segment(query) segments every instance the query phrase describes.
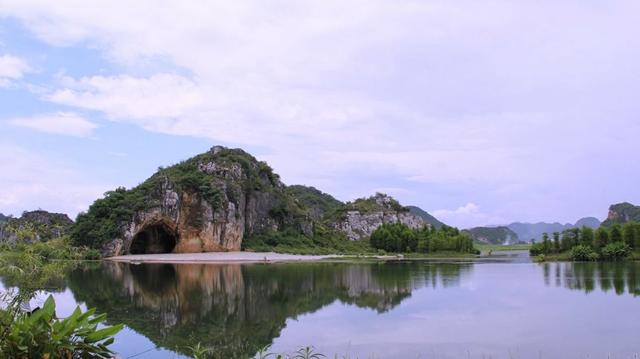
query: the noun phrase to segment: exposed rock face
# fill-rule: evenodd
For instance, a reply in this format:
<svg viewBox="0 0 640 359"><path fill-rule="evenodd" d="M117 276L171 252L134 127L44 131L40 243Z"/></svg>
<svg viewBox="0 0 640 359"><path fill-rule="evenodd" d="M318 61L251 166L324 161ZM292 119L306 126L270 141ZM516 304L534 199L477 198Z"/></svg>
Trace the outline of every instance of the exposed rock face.
<svg viewBox="0 0 640 359"><path fill-rule="evenodd" d="M312 224L303 211L285 192L285 187L269 167L241 150L232 150L217 146L207 153L195 157L175 166L161 170L139 187L123 193L124 196L137 195L144 196L145 208L135 210L131 217L119 224L120 231L113 239L105 242L102 247L103 255L108 256L132 253L183 253L240 250L243 238L250 235L291 228L295 228L303 233L311 235Z"/></svg>
<svg viewBox="0 0 640 359"><path fill-rule="evenodd" d="M603 225L621 224L626 223L632 221L640 221L640 206L636 206L632 204L627 202L615 204L610 206L607 218L603 223Z"/></svg>
<svg viewBox="0 0 640 359"><path fill-rule="evenodd" d="M2 220L0 220L0 242L15 243L19 241L29 242L33 242L58 238L68 233L74 222L65 214L49 212L42 210L23 212L22 217L16 218L3 216Z"/></svg>
<svg viewBox="0 0 640 359"><path fill-rule="evenodd" d="M343 232L349 240L358 240L370 236L373 231L385 223L402 223L413 229L429 226L422 218L409 212L405 207L400 206L398 202L386 195L378 193L374 196L367 199L360 199L346 205L346 209L345 213L341 219L334 223L334 228Z"/></svg>

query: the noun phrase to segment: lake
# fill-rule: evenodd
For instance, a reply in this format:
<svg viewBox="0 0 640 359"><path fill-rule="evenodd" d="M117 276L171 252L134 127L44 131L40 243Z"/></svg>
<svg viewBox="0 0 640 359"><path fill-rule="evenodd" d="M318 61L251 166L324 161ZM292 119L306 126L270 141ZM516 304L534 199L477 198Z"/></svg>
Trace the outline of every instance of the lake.
<svg viewBox="0 0 640 359"><path fill-rule="evenodd" d="M365 263L194 264L158 264L94 263L76 268L67 275L65 283L54 291L59 315L66 315L78 304L105 312L112 323L122 322L127 326L117 337L113 348L124 358L178 358L188 352L186 348L197 343L215 348L220 358L252 358L260 348L271 345L270 352L291 352L309 344L329 357L396 358L636 358L640 350L640 263L532 263L517 257L471 262L442 263L419 261L404 261ZM32 305L43 301L44 296L38 296Z"/></svg>

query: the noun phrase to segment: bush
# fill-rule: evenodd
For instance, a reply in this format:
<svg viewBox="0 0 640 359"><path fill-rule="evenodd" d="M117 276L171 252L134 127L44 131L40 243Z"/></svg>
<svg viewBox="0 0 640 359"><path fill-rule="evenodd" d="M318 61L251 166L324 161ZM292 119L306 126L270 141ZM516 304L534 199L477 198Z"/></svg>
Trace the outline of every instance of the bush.
<svg viewBox="0 0 640 359"><path fill-rule="evenodd" d="M578 245L573 247L570 252L570 256L573 261L594 261L598 260L599 256L590 246L582 245Z"/></svg>
<svg viewBox="0 0 640 359"><path fill-rule="evenodd" d="M64 319L57 319L55 313L55 303L52 296L49 296L41 309L29 314L19 311L19 300L12 300L7 308L0 310L0 356L6 358L113 358L113 352L107 348L114 342L113 336L123 328L122 324L97 329L99 323L103 322L106 318L105 314L94 316L95 308L82 313L79 307L68 317Z"/></svg>
<svg viewBox="0 0 640 359"><path fill-rule="evenodd" d="M613 261L621 260L627 258L631 253L631 247L627 244L621 241L611 243L607 245L602 249L601 254L603 259Z"/></svg>

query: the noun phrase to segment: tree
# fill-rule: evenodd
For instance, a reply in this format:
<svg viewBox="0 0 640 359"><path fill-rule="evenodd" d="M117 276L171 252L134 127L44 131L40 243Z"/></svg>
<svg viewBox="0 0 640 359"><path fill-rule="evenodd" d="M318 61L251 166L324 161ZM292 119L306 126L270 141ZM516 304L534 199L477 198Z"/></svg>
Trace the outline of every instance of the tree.
<svg viewBox="0 0 640 359"><path fill-rule="evenodd" d="M561 251L560 240L560 233L558 232L554 232L553 235L553 244L554 250L557 254L558 253Z"/></svg>
<svg viewBox="0 0 640 359"><path fill-rule="evenodd" d="M595 232L593 246L596 250L599 250L609 244L609 235L607 231L604 227L599 227Z"/></svg>
<svg viewBox="0 0 640 359"><path fill-rule="evenodd" d="M628 222L623 225L622 232L623 240L629 247L634 248L636 247L637 237L638 236L636 228L636 223L632 222Z"/></svg>
<svg viewBox="0 0 640 359"><path fill-rule="evenodd" d="M547 232L543 233L543 239L542 244L543 242L543 251L546 255L547 254L550 252L551 248L551 244L549 240L549 236Z"/></svg>
<svg viewBox="0 0 640 359"><path fill-rule="evenodd" d="M616 224L611 227L610 236L610 242L613 243L620 242L623 240L621 227L617 224Z"/></svg>
<svg viewBox="0 0 640 359"><path fill-rule="evenodd" d="M581 232L580 241L582 245L591 247L592 245L593 247L594 239L594 233L593 229L589 227L583 226L581 230Z"/></svg>
<svg viewBox="0 0 640 359"><path fill-rule="evenodd" d="M573 239L574 235L571 231L566 230L562 232L561 245L562 250L565 251L570 250L576 244Z"/></svg>

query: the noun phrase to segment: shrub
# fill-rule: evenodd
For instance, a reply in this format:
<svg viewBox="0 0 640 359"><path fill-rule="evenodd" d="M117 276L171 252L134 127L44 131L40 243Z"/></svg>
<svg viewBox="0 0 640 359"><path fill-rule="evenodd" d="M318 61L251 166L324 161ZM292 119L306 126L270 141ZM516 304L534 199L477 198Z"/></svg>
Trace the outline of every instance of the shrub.
<svg viewBox="0 0 640 359"><path fill-rule="evenodd" d="M594 261L598 260L598 255L590 246L582 245L577 245L571 249L570 254L571 259L575 261Z"/></svg>
<svg viewBox="0 0 640 359"><path fill-rule="evenodd" d="M95 308L83 313L79 307L68 317L64 319L57 319L55 313L55 303L52 296L49 296L42 308L30 314L20 312L18 301L11 301L9 307L0 311L0 356L7 358L109 358L113 357L113 352L107 348L114 341L113 336L123 328L122 324L98 329L98 324L107 319L105 314L95 316Z"/></svg>
<svg viewBox="0 0 640 359"><path fill-rule="evenodd" d="M601 254L603 259L608 260L615 261L624 259L628 257L631 253L631 247L627 244L621 241L611 243L607 245L602 249Z"/></svg>

